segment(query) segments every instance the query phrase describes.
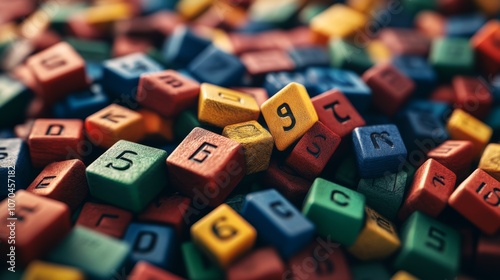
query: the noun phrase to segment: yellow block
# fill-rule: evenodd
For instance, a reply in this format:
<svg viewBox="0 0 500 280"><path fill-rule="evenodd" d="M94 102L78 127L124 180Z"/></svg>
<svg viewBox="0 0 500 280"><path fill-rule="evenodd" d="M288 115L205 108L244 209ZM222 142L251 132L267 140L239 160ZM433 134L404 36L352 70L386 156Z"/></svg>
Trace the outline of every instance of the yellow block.
<svg viewBox="0 0 500 280"><path fill-rule="evenodd" d="M23 275L23 280L40 280L44 279L59 280L84 280L85 278L84 274L76 268L58 265L48 263L39 261L32 261L29 265Z"/></svg>
<svg viewBox="0 0 500 280"><path fill-rule="evenodd" d="M399 248L401 244L394 225L388 220L369 207L365 207L366 217L365 225L357 239L354 245L347 249L348 251L359 259L364 261L384 259L394 253Z"/></svg>
<svg viewBox="0 0 500 280"><path fill-rule="evenodd" d="M481 157L480 162L478 167L486 172L496 179L500 181L500 144L492 144L487 145Z"/></svg>
<svg viewBox="0 0 500 280"><path fill-rule="evenodd" d="M313 18L310 24L310 28L317 35L328 38L332 37L339 38L345 38L351 36L365 25L367 18L364 14L349 7L341 4L335 4Z"/></svg>
<svg viewBox="0 0 500 280"><path fill-rule="evenodd" d="M289 147L294 142L298 139L318 121L318 117L310 98L304 86L298 83L290 83L261 105L262 113L271 133L274 137L276 146L278 150L282 151Z"/></svg>
<svg viewBox="0 0 500 280"><path fill-rule="evenodd" d="M234 53L234 48L229 36L224 30L218 29L214 29L212 35L212 43L220 49L226 52L230 53Z"/></svg>
<svg viewBox="0 0 500 280"><path fill-rule="evenodd" d="M447 124L447 128L452 140L468 140L472 142L474 146L474 153L477 159L479 158L484 148L490 140L492 133L492 129L487 125L482 122L471 115L460 109L455 109L452 114Z"/></svg>
<svg viewBox="0 0 500 280"><path fill-rule="evenodd" d="M222 128L229 125L252 120L257 120L260 114L260 110L255 98L247 94L233 90L206 83L203 83L200 88L199 102L198 107L198 119L203 122Z"/></svg>
<svg viewBox="0 0 500 280"><path fill-rule="evenodd" d="M418 278L417 278L411 274L405 271L398 271L398 272L394 274L391 278L391 280L418 280Z"/></svg>
<svg viewBox="0 0 500 280"><path fill-rule="evenodd" d="M89 24L103 24L112 23L116 21L126 19L131 17L133 13L133 10L130 4L122 2L118 2L116 3L112 3L99 5L91 7L84 12L84 17Z"/></svg>
<svg viewBox="0 0 500 280"><path fill-rule="evenodd" d="M367 48L367 52L371 59L377 63L390 61L392 57L392 55L390 50L385 44L378 40L373 40L368 44Z"/></svg>
<svg viewBox="0 0 500 280"><path fill-rule="evenodd" d="M364 13L368 13L376 8L380 5L380 0L347 0L347 5L360 12Z"/></svg>
<svg viewBox="0 0 500 280"><path fill-rule="evenodd" d="M188 19L192 19L199 15L204 11L210 7L214 1L215 0L180 0L177 5L176 9L184 18Z"/></svg>
<svg viewBox="0 0 500 280"><path fill-rule="evenodd" d="M485 13L489 15L495 15L500 12L500 1L496 0L475 0L477 6Z"/></svg>
<svg viewBox="0 0 500 280"><path fill-rule="evenodd" d="M222 204L193 225L190 230L193 241L201 250L222 267L226 267L237 258L252 248L256 239L257 233L255 229L243 218L230 207L226 204Z"/></svg>
<svg viewBox="0 0 500 280"><path fill-rule="evenodd" d="M233 140L234 140L242 145L245 151L246 166L247 174L250 174L265 170L268 168L274 144L273 136L256 121L250 121L227 126L223 130L222 135Z"/></svg>
<svg viewBox="0 0 500 280"><path fill-rule="evenodd" d="M138 111L142 116L144 120L144 127L146 135L147 136L154 139L157 138L163 139L169 141L174 141L173 130L173 120L164 118L155 112L146 109L142 109Z"/></svg>

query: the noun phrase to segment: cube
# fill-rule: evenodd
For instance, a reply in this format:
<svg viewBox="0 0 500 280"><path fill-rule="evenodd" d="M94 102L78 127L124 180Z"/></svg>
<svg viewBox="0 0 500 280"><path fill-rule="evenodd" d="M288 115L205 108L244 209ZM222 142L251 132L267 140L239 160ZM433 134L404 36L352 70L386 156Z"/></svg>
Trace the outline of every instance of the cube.
<svg viewBox="0 0 500 280"><path fill-rule="evenodd" d="M434 159L441 164L452 171L457 177L457 181L461 181L469 175L470 168L474 157L473 145L471 141L455 140L448 140L443 143L437 147L433 149L427 153L427 157Z"/></svg>
<svg viewBox="0 0 500 280"><path fill-rule="evenodd" d="M191 203L191 199L187 197L177 194L170 196L160 196L152 202L149 205L145 210L140 213L137 219L142 222L154 222L168 225L173 227L179 237L184 233L184 229L189 225L189 219Z"/></svg>
<svg viewBox="0 0 500 280"><path fill-rule="evenodd" d="M455 109L452 114L448 121L447 126L448 131L450 135L452 140L467 140L473 143L473 155L475 158L479 158L485 147L488 143L491 137L493 132L490 127L466 112L461 109Z"/></svg>
<svg viewBox="0 0 500 280"><path fill-rule="evenodd" d="M479 119L484 119L488 115L493 104L494 98L487 84L474 77L456 76L452 81L453 88L455 92L456 100L453 108L460 108L470 114Z"/></svg>
<svg viewBox="0 0 500 280"><path fill-rule="evenodd" d="M182 280L182 278L169 272L159 268L153 265L146 261L139 261L134 267L130 273L129 277L130 280L153 279L176 280Z"/></svg>
<svg viewBox="0 0 500 280"><path fill-rule="evenodd" d="M500 168L499 163L500 157L500 144L491 143L487 145L481 157L478 167L486 172L491 176L500 181Z"/></svg>
<svg viewBox="0 0 500 280"><path fill-rule="evenodd" d="M8 187L0 188L0 197L6 197L9 192L14 192L20 189L25 189L30 183L32 176L32 167L28 147L22 139L16 138L9 139L0 139L0 176L5 179ZM9 179L14 180L14 182L7 180Z"/></svg>
<svg viewBox="0 0 500 280"><path fill-rule="evenodd" d="M453 77L459 75L471 75L474 73L475 63L475 59L474 52L468 40L464 38L439 38L433 40L429 60L441 79L449 80Z"/></svg>
<svg viewBox="0 0 500 280"><path fill-rule="evenodd" d="M183 259L186 269L186 273L189 279L198 280L221 279L224 273L220 268L209 260L196 246L193 242L186 242L181 245L182 260Z"/></svg>
<svg viewBox="0 0 500 280"><path fill-rule="evenodd" d="M490 20L472 37L471 42L474 49L477 55L478 62L483 72L494 75L500 72L500 58L498 41L496 37L500 29L500 23L494 20ZM487 0L482 2L487 3Z"/></svg>
<svg viewBox="0 0 500 280"><path fill-rule="evenodd" d="M192 54L196 54L200 53L212 43L210 41L204 38L197 35L184 26L180 26L175 29L170 37L164 42L162 50L162 54L164 58L167 62L172 64L177 67L185 67L196 57Z"/></svg>
<svg viewBox="0 0 500 280"><path fill-rule="evenodd" d="M24 113L28 104L29 98L29 90L22 82L10 77L6 75L0 75L0 111L2 111L2 116L0 119L0 127L11 125L21 121L24 117Z"/></svg>
<svg viewBox="0 0 500 280"><path fill-rule="evenodd" d="M241 61L244 65L250 75L255 76L263 75L270 72L291 71L295 69L295 64L286 51L277 49L275 50L266 50L251 52L247 52L241 55Z"/></svg>
<svg viewBox="0 0 500 280"><path fill-rule="evenodd" d="M66 266L51 264L51 263L35 260L30 263L23 274L23 278L28 279L45 278L75 280L85 280L85 275L78 269Z"/></svg>
<svg viewBox="0 0 500 280"><path fill-rule="evenodd" d="M285 271L285 265L274 248L266 247L254 251L229 267L227 271L227 280L260 279L280 279Z"/></svg>
<svg viewBox="0 0 500 280"><path fill-rule="evenodd" d="M90 202L86 202L83 206L79 214L76 224L93 230L100 233L116 238L120 239L124 234L133 217L132 213L128 211L109 205Z"/></svg>

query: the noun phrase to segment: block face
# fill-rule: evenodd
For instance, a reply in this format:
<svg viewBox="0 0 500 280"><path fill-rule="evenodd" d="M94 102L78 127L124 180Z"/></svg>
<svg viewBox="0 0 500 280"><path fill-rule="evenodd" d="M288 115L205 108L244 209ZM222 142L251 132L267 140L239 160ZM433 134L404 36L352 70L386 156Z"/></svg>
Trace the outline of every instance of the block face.
<svg viewBox="0 0 500 280"><path fill-rule="evenodd" d="M169 272L159 268L145 261L139 261L134 267L129 276L130 280L153 279L175 280L179 280L184 279Z"/></svg>
<svg viewBox="0 0 500 280"><path fill-rule="evenodd" d="M4 199L0 204L2 222L0 230L1 251L10 253L8 240L11 235L9 226L14 225L17 233L15 237L16 255L16 260L22 265L26 265L31 261L42 256L48 252L69 232L71 227L70 220L70 213L68 208L64 203L38 196L23 190L15 191L15 209L11 216L8 198ZM18 219L16 220L11 220L10 216Z"/></svg>
<svg viewBox="0 0 500 280"><path fill-rule="evenodd" d="M80 270L70 267L58 265L40 261L32 261L29 265L23 275L23 279L29 280L33 280L42 278L56 279L79 280L84 280L85 276Z"/></svg>
<svg viewBox="0 0 500 280"><path fill-rule="evenodd" d="M241 144L245 152L245 158L247 174L250 174L266 170L269 165L274 145L274 140L271 134L256 121L250 121L246 122L225 126L222 135Z"/></svg>
<svg viewBox="0 0 500 280"><path fill-rule="evenodd" d="M404 270L422 279L451 279L455 277L458 272L459 267L460 249L460 237L456 230L433 219L419 212L414 212L403 226L400 234L402 245L401 249L394 262L394 268L397 270Z"/></svg>
<svg viewBox="0 0 500 280"><path fill-rule="evenodd" d="M470 167L474 158L474 152L473 145L471 141L456 140L448 140L442 144L432 150L428 152L427 157L434 159L449 169L456 174L458 180L462 179L469 175Z"/></svg>
<svg viewBox="0 0 500 280"><path fill-rule="evenodd" d="M133 142L139 142L144 136L145 130L141 114L116 104L112 104L89 116L85 120L85 128L88 134L89 139L96 145L101 147L108 148L112 146L121 139Z"/></svg>
<svg viewBox="0 0 500 280"><path fill-rule="evenodd" d="M313 18L310 23L311 30L316 34L324 38L335 37L343 38L351 35L355 32L363 27L367 19L365 15L349 7L342 4L335 4Z"/></svg>
<svg viewBox="0 0 500 280"><path fill-rule="evenodd" d="M153 222L167 224L174 227L178 236L182 236L184 230L188 224L190 214L188 210L191 205L191 199L187 197L175 194L172 196L162 196L158 197L152 202L149 205L145 210L141 212L137 218L139 221L146 222Z"/></svg>
<svg viewBox="0 0 500 280"><path fill-rule="evenodd" d="M238 257L253 247L257 234L255 228L233 210L227 204L222 204L197 222L191 228L191 236L194 243L214 261L221 267L227 267Z"/></svg>
<svg viewBox="0 0 500 280"><path fill-rule="evenodd" d="M245 198L245 202L241 211L243 217L253 225L260 237L268 244L276 248L283 257L288 258L308 244L315 234L315 225L308 220L289 202L280 194L275 190L271 189L248 194Z"/></svg>
<svg viewBox="0 0 500 280"><path fill-rule="evenodd" d="M62 101L54 106L53 112L55 117L60 118L71 118L84 119L88 116L102 109L110 104L109 98L103 90L100 84L92 84L89 89L72 94L68 96Z"/></svg>
<svg viewBox="0 0 500 280"><path fill-rule="evenodd" d="M210 41L204 38L198 36L192 32L187 28L182 26L175 28L173 33L169 39L164 42L162 53L164 58L169 62L179 67L187 66L194 58L192 54L196 54L200 53L212 43Z"/></svg>
<svg viewBox="0 0 500 280"><path fill-rule="evenodd" d="M193 242L186 242L181 245L181 250L184 263L186 268L186 272L189 279L197 280L201 280L220 279L224 277L223 274L224 272L216 265L209 260L196 246Z"/></svg>
<svg viewBox="0 0 500 280"><path fill-rule="evenodd" d="M426 56L429 52L430 47L431 43L429 39L415 30L410 29L398 28L386 28L381 32L380 36L380 40L394 53L402 55L411 55Z"/></svg>
<svg viewBox="0 0 500 280"><path fill-rule="evenodd" d="M122 241L104 235L77 225L58 245L53 248L47 256L47 260L54 263L75 267L79 269L93 279L97 279L102 280L109 279L119 271L124 264L129 255L130 251L129 245Z"/></svg>
<svg viewBox="0 0 500 280"><path fill-rule="evenodd" d="M30 183L29 181L31 177L32 169L28 146L20 138L14 138L10 139L0 139L0 176L7 179L8 187L0 188L0 197L6 197L10 190L14 187L13 191L26 188ZM10 174L11 180L15 175L15 185L8 181Z"/></svg>
<svg viewBox="0 0 500 280"><path fill-rule="evenodd" d="M484 119L489 113L493 103L493 96L488 86L475 77L456 76L452 81L454 91L455 91L456 100L454 106L456 108L460 108L477 118ZM475 104L472 107L471 104Z"/></svg>
<svg viewBox="0 0 500 280"><path fill-rule="evenodd" d="M500 154L500 144L494 144L492 143L487 145L481 157L478 167L486 172L495 179L500 181L500 168L499 164L500 162L498 162Z"/></svg>
<svg viewBox="0 0 500 280"><path fill-rule="evenodd" d="M43 167L52 162L69 159L76 156L80 157L79 153L81 145L83 141L83 122L79 120L42 119L37 119L34 123L29 136L28 141L32 162L35 167Z"/></svg>
<svg viewBox="0 0 500 280"><path fill-rule="evenodd" d="M294 62L298 69L316 66L329 66L329 57L327 52L324 48L320 47L303 47L301 48L295 48L288 51L289 56Z"/></svg>
<svg viewBox="0 0 500 280"><path fill-rule="evenodd" d="M283 151L299 138L318 121L318 117L311 101L304 86L298 83L292 82L286 86L265 102L262 106L262 113L271 133L274 137L276 146L278 150Z"/></svg>
<svg viewBox="0 0 500 280"><path fill-rule="evenodd" d="M452 114L448 121L447 126L451 139L456 140L467 140L472 142L473 146L473 154L475 158L478 158L489 141L491 137L492 133L492 129L488 126L479 120L470 115L464 111L460 109L455 109Z"/></svg>
<svg viewBox="0 0 500 280"><path fill-rule="evenodd" d="M358 168L361 178L372 178L384 175L384 172L394 172L398 170L400 162L406 160L407 151L399 133L398 128L394 125L376 125L356 128L353 132L353 144L357 160Z"/></svg>
<svg viewBox="0 0 500 280"><path fill-rule="evenodd" d="M343 245L348 246L353 245L364 224L364 218L365 196L359 193L323 179L317 178L313 183L304 201L304 205L302 211L303 214L316 225L318 234L325 237L329 237ZM343 225L343 231L338 230L339 225ZM325 222L327 218L329 222Z"/></svg>
<svg viewBox="0 0 500 280"><path fill-rule="evenodd" d="M432 43L431 51L429 57L430 62L438 74L440 78L447 79L448 80L457 75L468 75L473 74L475 61L473 50L468 41L468 40L460 38L444 38L440 39L435 39Z"/></svg>
<svg viewBox="0 0 500 280"><path fill-rule="evenodd" d="M283 163L278 160L273 159L264 174L263 183L276 189L286 198L291 202L296 205L300 204L307 193L310 187L312 182L304 178Z"/></svg>
<svg viewBox="0 0 500 280"><path fill-rule="evenodd" d="M285 266L278 253L273 248L267 247L266 248L258 249L254 251L242 259L230 266L227 271L227 280L240 280L263 279L281 279L282 276L285 270Z"/></svg>
<svg viewBox="0 0 500 280"><path fill-rule="evenodd" d="M247 52L241 55L241 62L244 64L247 71L250 75L255 76L262 75L271 72L287 71L291 71L295 69L295 64L293 60L289 57L288 53L284 50L262 50L264 51L251 52Z"/></svg>
<svg viewBox="0 0 500 280"><path fill-rule="evenodd" d="M2 117L0 120L0 127L13 124L23 119L24 117L24 110L28 103L29 98L28 89L24 84L17 80L6 75L0 75L0 110L4 116L9 116L9 118Z"/></svg>
<svg viewBox="0 0 500 280"><path fill-rule="evenodd" d="M86 202L82 208L77 220L76 224L93 230L103 234L111 236L119 239L122 237L133 217L132 214L128 211L109 205L90 202Z"/></svg>
<svg viewBox="0 0 500 280"><path fill-rule="evenodd" d="M497 36L500 31L500 23L497 21L491 20L487 23L472 37L471 42L474 49L478 55L478 61L481 65L484 72L494 74L500 72L500 68L498 65L500 61L500 56L498 51L500 48L498 44Z"/></svg>
<svg viewBox="0 0 500 280"><path fill-rule="evenodd" d="M159 113L160 114L165 117L172 117L177 115L184 110L195 106L197 102L200 88L200 84L197 82L188 78L173 70L166 70L160 72L145 74L141 75L137 92L136 98L140 104Z"/></svg>
<svg viewBox="0 0 500 280"><path fill-rule="evenodd" d="M85 165L81 160L76 159L70 160L52 163L46 166L42 171L27 188L28 191L37 195L54 199L65 203L69 206L71 211L74 211L88 195L88 186L85 174Z"/></svg>
<svg viewBox="0 0 500 280"><path fill-rule="evenodd" d="M499 231L500 229L500 184L497 180L481 169L476 169L468 178L461 183L448 200L449 205L456 210L485 233L491 235Z"/></svg>
<svg viewBox="0 0 500 280"><path fill-rule="evenodd" d="M162 150L130 142L124 140L120 140L97 159L92 164L87 167L86 172L91 195L113 205L135 212L143 210L164 188L167 184L167 173L165 163L168 154Z"/></svg>
<svg viewBox="0 0 500 280"><path fill-rule="evenodd" d="M259 119L260 110L255 98L249 95L229 89L210 84L204 83L201 85L198 106L198 119L203 122L222 128L225 126L242 122Z"/></svg>
<svg viewBox="0 0 500 280"><path fill-rule="evenodd" d="M442 121L436 116L427 111L415 110L411 110L404 111L398 118L398 125L401 129L401 133L407 149L411 151L421 149L418 145L431 141L435 144L440 144L449 138L447 131Z"/></svg>
<svg viewBox="0 0 500 280"><path fill-rule="evenodd" d="M167 164L169 172L170 180L174 187L188 196L192 198L196 197L205 199L208 205L217 206L224 200L244 176L246 172L244 152L242 146L237 142L201 128L194 128L191 132L177 147L167 159Z"/></svg>
<svg viewBox="0 0 500 280"><path fill-rule="evenodd" d="M416 86L415 93L421 96L427 96L428 92L434 89L437 83L437 75L432 67L425 58L418 56L410 56L407 55L403 56L397 56L392 60L392 64L405 75L414 81Z"/></svg>

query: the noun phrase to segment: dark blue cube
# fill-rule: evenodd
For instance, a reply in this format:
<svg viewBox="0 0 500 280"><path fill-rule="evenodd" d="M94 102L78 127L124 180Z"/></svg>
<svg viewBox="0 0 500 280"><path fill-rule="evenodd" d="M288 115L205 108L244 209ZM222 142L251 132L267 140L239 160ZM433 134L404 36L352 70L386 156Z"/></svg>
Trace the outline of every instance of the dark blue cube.
<svg viewBox="0 0 500 280"><path fill-rule="evenodd" d="M406 148L411 151L418 149L422 150L425 154L429 151L445 141L449 138L449 136L445 127L439 119L433 115L425 112L408 110L403 112L398 119L398 124L401 129L401 132Z"/></svg>
<svg viewBox="0 0 500 280"><path fill-rule="evenodd" d="M397 56L393 58L392 64L405 75L410 78L415 82L416 86L416 94L423 96L428 96L431 92L436 86L437 82L437 75L432 67L425 58L417 56Z"/></svg>
<svg viewBox="0 0 500 280"><path fill-rule="evenodd" d="M268 73L265 77L264 83L264 87L268 93L270 97L277 93L277 92L290 83L294 82L302 84L306 89L310 97L320 94L317 92L315 84L310 81L304 72L300 71L295 72L276 72Z"/></svg>
<svg viewBox="0 0 500 280"><path fill-rule="evenodd" d="M84 119L90 115L100 110L110 104L110 101L108 97L104 92L102 88L99 84L93 84L90 88L84 91L69 95L63 102L57 103L54 107L54 116L58 118L73 118Z"/></svg>
<svg viewBox="0 0 500 280"><path fill-rule="evenodd" d="M172 65L176 68L180 68L185 67L200 53L209 46L212 44L208 39L200 37L185 27L183 26L175 29L173 34L169 38L165 40L162 50L163 57L167 63Z"/></svg>
<svg viewBox="0 0 500 280"><path fill-rule="evenodd" d="M289 50L289 55L295 63L295 64L298 69L302 69L307 67L318 66L329 66L330 62L329 56L327 52L324 48L318 47L310 47L306 48L298 48Z"/></svg>
<svg viewBox="0 0 500 280"><path fill-rule="evenodd" d="M459 15L448 17L446 25L446 33L447 37L464 37L468 38L471 37L486 23L487 19L483 14L479 13L473 13L471 14Z"/></svg>
<svg viewBox="0 0 500 280"><path fill-rule="evenodd" d="M30 157L27 145L23 141L22 139L16 138L12 138L8 139L0 139L0 178L5 181L2 184L3 188L0 188L0 198L2 199L6 197L8 193L21 189L25 189L31 182L32 169Z"/></svg>

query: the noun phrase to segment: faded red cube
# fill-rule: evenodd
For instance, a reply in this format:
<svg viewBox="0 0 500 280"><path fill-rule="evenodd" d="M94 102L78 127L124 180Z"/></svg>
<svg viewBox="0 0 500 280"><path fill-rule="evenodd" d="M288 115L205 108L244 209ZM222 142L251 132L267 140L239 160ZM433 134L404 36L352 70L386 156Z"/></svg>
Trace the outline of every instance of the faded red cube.
<svg viewBox="0 0 500 280"><path fill-rule="evenodd" d="M160 196L147 207L143 212L139 214L138 219L139 221L154 222L171 225L176 229L178 236L181 236L185 228L190 225L190 222L195 220L195 217L191 217L191 215L196 213L197 210L192 213L191 204L191 199L181 195L175 194L171 196Z"/></svg>
<svg viewBox="0 0 500 280"><path fill-rule="evenodd" d="M403 55L410 55L427 56L429 52L431 43L430 39L425 36L414 29L392 28L384 28L380 33L380 40L390 49L392 53Z"/></svg>
<svg viewBox="0 0 500 280"><path fill-rule="evenodd" d="M289 56L286 50L277 50L266 50L255 52L250 52L242 54L240 58L242 63L244 64L246 68L248 73L253 76L265 74L270 72L289 71L293 70L295 67L295 63Z"/></svg>
<svg viewBox="0 0 500 280"><path fill-rule="evenodd" d="M457 177L457 181L460 181L466 177L469 173L474 156L474 150L472 142L468 141L458 140L448 140L443 143L437 147L427 153L427 157L434 159L452 171Z"/></svg>
<svg viewBox="0 0 500 280"><path fill-rule="evenodd" d="M263 183L267 186L274 188L279 191L282 195L293 203L299 203L303 200L306 195L312 184L312 181L302 177L296 172L292 169L283 163L276 160L271 160L270 164L267 170L265 171L263 179Z"/></svg>
<svg viewBox="0 0 500 280"><path fill-rule="evenodd" d="M76 222L76 224L86 227L101 233L117 238L121 238L125 232L133 217L131 212L109 205L90 202L84 203L84 205Z"/></svg>
<svg viewBox="0 0 500 280"><path fill-rule="evenodd" d="M256 279L277 280L282 279L283 274L285 271L285 265L274 248L266 247L251 252L235 263L228 268L226 274L226 279L231 280L252 280Z"/></svg>
<svg viewBox="0 0 500 280"><path fill-rule="evenodd" d="M456 96L455 103L455 108L460 108L476 117L480 119L484 119L488 114L490 110L493 103L493 96L490 91L487 85L478 79L473 77L458 76L453 79L452 83L454 91Z"/></svg>
<svg viewBox="0 0 500 280"><path fill-rule="evenodd" d="M145 279L152 280L181 280L184 279L172 273L157 267L145 261L138 261L130 273L129 277L126 279L133 280L147 280Z"/></svg>

